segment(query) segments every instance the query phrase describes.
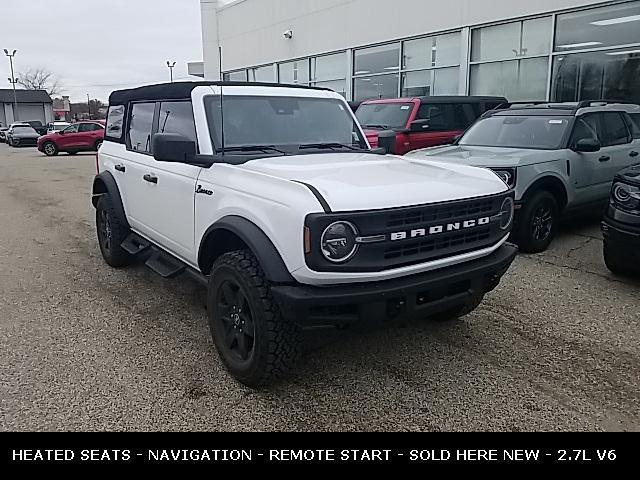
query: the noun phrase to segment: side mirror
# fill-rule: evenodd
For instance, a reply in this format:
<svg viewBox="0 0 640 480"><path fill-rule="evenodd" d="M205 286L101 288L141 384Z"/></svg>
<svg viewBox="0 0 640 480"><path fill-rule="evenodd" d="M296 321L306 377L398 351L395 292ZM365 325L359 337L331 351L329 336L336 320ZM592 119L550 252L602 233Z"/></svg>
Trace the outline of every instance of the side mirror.
<svg viewBox="0 0 640 480"><path fill-rule="evenodd" d="M61 130L59 133L61 134L59 135L65 135L65 130Z"/></svg>
<svg viewBox="0 0 640 480"><path fill-rule="evenodd" d="M585 138L580 140L574 145L573 150L580 153L589 153L596 152L600 151L601 147L600 143L597 140Z"/></svg>
<svg viewBox="0 0 640 480"><path fill-rule="evenodd" d="M190 163L194 161L196 156L196 146L195 142L182 135L169 133L159 133L152 136L152 149L155 160L163 162Z"/></svg>
<svg viewBox="0 0 640 480"><path fill-rule="evenodd" d="M417 132L421 132L426 131L430 129L430 120L426 119L418 119L420 120L415 120L411 123L409 127L409 131L414 133Z"/></svg>
<svg viewBox="0 0 640 480"><path fill-rule="evenodd" d="M397 150L396 147L396 132L391 130L386 130L388 131L383 131L378 134L378 147L384 149L387 154L395 154Z"/></svg>

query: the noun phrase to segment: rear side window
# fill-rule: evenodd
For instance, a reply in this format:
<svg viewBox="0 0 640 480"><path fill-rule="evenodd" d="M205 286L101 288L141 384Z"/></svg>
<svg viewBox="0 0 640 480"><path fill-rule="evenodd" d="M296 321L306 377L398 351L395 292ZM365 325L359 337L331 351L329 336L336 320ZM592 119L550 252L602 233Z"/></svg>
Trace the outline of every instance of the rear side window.
<svg viewBox="0 0 640 480"><path fill-rule="evenodd" d="M467 104L462 103L458 104L453 105L454 116L453 120L454 124L453 125L456 130L466 130L477 118L479 116L474 108L473 104Z"/></svg>
<svg viewBox="0 0 640 480"><path fill-rule="evenodd" d="M197 140L195 124L192 106L191 102L185 101L177 102L161 102L158 123L158 133L172 133L182 135L195 142Z"/></svg>
<svg viewBox="0 0 640 480"><path fill-rule="evenodd" d="M636 114L630 114L629 116L631 120L633 133L633 138L638 139L640 139L640 113Z"/></svg>
<svg viewBox="0 0 640 480"><path fill-rule="evenodd" d="M453 110L452 105L444 104L425 104L420 107L417 118L429 120L430 131L439 131L456 130L453 126Z"/></svg>
<svg viewBox="0 0 640 480"><path fill-rule="evenodd" d="M121 105L114 106L110 106L108 112L106 126L105 139L110 139L114 141L121 142L123 133L124 126L125 106Z"/></svg>
<svg viewBox="0 0 640 480"><path fill-rule="evenodd" d="M91 123L84 123L79 125L79 132L89 132L101 130L102 128L100 125Z"/></svg>
<svg viewBox="0 0 640 480"><path fill-rule="evenodd" d="M614 112L603 113L603 122L606 133L606 141L605 145L609 146L625 144L630 142L629 131L622 114Z"/></svg>
<svg viewBox="0 0 640 480"><path fill-rule="evenodd" d="M131 108L131 115L129 123L129 128L127 137L128 141L127 145L130 150L142 153L151 153L151 136L153 128L153 124L155 109L155 103L134 103Z"/></svg>

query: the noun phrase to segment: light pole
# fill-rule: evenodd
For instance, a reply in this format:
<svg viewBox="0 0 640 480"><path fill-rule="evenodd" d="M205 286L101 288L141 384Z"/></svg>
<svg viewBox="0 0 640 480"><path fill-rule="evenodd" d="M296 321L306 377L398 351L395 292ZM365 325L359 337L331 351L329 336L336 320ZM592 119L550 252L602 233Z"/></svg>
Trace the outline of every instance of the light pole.
<svg viewBox="0 0 640 480"><path fill-rule="evenodd" d="M87 97L88 111L88 115L90 121L91 119L91 112L90 97L88 93L87 92Z"/></svg>
<svg viewBox="0 0 640 480"><path fill-rule="evenodd" d="M176 63L174 60L173 62L167 61L167 66L170 70L170 80L172 84L173 82L173 68L175 67Z"/></svg>
<svg viewBox="0 0 640 480"><path fill-rule="evenodd" d="M4 53L9 57L11 69L11 78L8 79L11 84L13 88L14 104L14 121L18 120L17 97L16 91L16 87L17 79L15 78L13 64L13 57L16 55L17 51L15 48L11 54L8 49L4 49Z"/></svg>

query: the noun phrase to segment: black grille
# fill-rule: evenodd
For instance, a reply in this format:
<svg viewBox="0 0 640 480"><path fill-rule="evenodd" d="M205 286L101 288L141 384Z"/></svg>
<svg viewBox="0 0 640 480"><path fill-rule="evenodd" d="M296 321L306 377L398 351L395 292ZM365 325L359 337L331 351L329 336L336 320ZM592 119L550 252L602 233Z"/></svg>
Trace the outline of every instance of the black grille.
<svg viewBox="0 0 640 480"><path fill-rule="evenodd" d="M480 216L483 214L492 212L494 205L494 200L490 199L484 199L456 205L441 205L433 207L419 207L414 211L404 212L396 214L390 214L387 223L387 227L397 227L410 228L416 226L437 222L446 222L458 218Z"/></svg>
<svg viewBox="0 0 640 480"><path fill-rule="evenodd" d="M428 255L437 252L445 252L446 256L450 256L452 249L460 249L459 254L469 251L470 246L476 247L478 243L491 239L491 228L482 228L474 231L466 232L458 234L417 241L413 241L397 247L393 247L386 250L384 256L385 259L396 259L420 255ZM436 258L431 258L432 261L443 257L439 256Z"/></svg>
<svg viewBox="0 0 640 480"><path fill-rule="evenodd" d="M307 266L316 271L357 272L370 272L387 270L419 263L424 263L493 246L507 235L508 231L501 229L499 213L506 197L513 196L513 192L506 192L497 195L435 204L374 211L308 215L306 222L311 231L311 253L306 256ZM348 221L355 225L360 237L384 236L385 241L361 244L357 253L350 261L343 264L330 264L321 253L320 238L325 228L335 221ZM463 225L468 221L476 222L471 225Z"/></svg>

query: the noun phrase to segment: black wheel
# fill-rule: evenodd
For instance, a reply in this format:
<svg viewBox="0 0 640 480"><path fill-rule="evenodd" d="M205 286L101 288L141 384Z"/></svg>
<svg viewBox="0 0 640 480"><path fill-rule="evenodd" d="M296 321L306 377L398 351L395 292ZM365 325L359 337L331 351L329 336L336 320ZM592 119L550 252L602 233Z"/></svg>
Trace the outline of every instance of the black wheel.
<svg viewBox="0 0 640 480"><path fill-rule="evenodd" d="M559 218L559 208L556 198L549 191L541 191L534 194L526 200L518 220L518 225L515 232L515 238L521 250L526 253L537 253L545 251L552 242Z"/></svg>
<svg viewBox="0 0 640 480"><path fill-rule="evenodd" d="M211 273L207 296L207 306L210 329L220 357L225 366L236 379L246 385L254 388L268 384L284 376L293 368L299 353L299 328L291 322L284 319L271 295L270 286L255 256L249 251L237 251L222 255L214 264Z"/></svg>
<svg viewBox="0 0 640 480"><path fill-rule="evenodd" d="M97 142L96 140L95 146L95 150L98 151L99 151L100 148L103 142L102 140L98 140Z"/></svg>
<svg viewBox="0 0 640 480"><path fill-rule="evenodd" d="M76 155L78 152L79 151L71 150L66 152L69 154L67 155Z"/></svg>
<svg viewBox="0 0 640 480"><path fill-rule="evenodd" d="M456 320L473 312L482 302L484 298L484 293L473 295L467 303L456 306L442 312L429 316L428 319L437 322L446 322Z"/></svg>
<svg viewBox="0 0 640 480"><path fill-rule="evenodd" d="M619 275L623 275L631 273L631 269L629 266L629 260L622 255L625 250L620 248L616 248L616 245L605 239L604 244L604 258L607 268L613 273Z"/></svg>
<svg viewBox="0 0 640 480"><path fill-rule="evenodd" d="M43 152L48 156L54 156L58 155L58 149L56 145L52 142L46 142L43 146Z"/></svg>
<svg viewBox="0 0 640 480"><path fill-rule="evenodd" d="M125 219L120 217L113 206L108 194L104 194L99 200L96 209L96 222L98 241L102 255L107 264L113 267L123 267L133 263L134 258L121 247L122 243L130 233L130 230Z"/></svg>

